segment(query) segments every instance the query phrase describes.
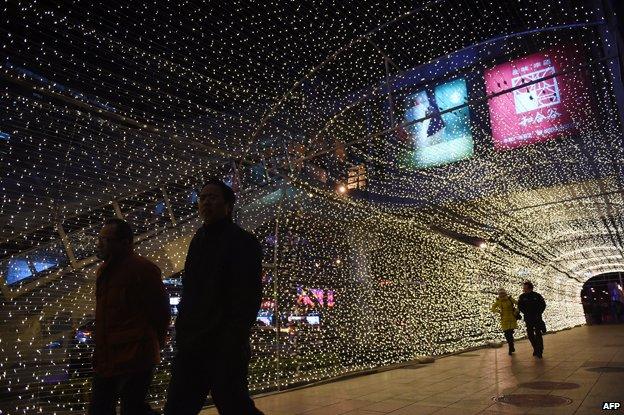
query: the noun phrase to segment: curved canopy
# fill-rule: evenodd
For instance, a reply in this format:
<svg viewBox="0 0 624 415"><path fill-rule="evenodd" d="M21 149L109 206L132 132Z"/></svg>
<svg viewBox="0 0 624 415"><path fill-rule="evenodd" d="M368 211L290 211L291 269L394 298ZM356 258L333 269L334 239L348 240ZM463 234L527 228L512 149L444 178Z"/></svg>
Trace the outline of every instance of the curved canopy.
<svg viewBox="0 0 624 415"><path fill-rule="evenodd" d="M622 89L617 28L603 2L563 1L428 1L415 8L411 0L382 5L363 2L354 8L343 2L273 4L264 2L234 2L231 6L188 3L148 2L138 7L117 1L35 1L9 6L7 21L3 24L2 101L2 205L0 212L5 257L46 239L44 228L69 220L74 216L153 189L192 186L206 173L235 174L245 190L278 183L316 188L329 193L348 180L349 167L362 165L366 172L365 188L349 191L347 197L392 215L508 247L580 278L620 266L622 243ZM532 138L511 135L531 130Z"/></svg>
<svg viewBox="0 0 624 415"><path fill-rule="evenodd" d="M375 2L371 1L226 1L21 0L4 2L0 22L0 197L0 338L0 385L10 386L0 399L0 412L41 413L81 412L89 384L64 372L74 346L88 345L94 293L95 234L105 217L124 217L135 230L138 251L160 265L166 278L182 270L188 241L199 224L196 214L197 193L207 176L220 176L236 190L239 224L255 233L265 249L261 325L253 330L250 390L260 392L413 360L415 356L439 355L482 346L500 337L498 320L489 307L499 287L517 296L526 277L532 280L549 305L544 319L550 331L563 329L585 322L579 296L584 281L600 273L623 270L623 126L624 108L622 20L621 0L448 0ZM171 346L149 392L157 405L164 401ZM172 307L178 303L179 280L168 280Z"/></svg>

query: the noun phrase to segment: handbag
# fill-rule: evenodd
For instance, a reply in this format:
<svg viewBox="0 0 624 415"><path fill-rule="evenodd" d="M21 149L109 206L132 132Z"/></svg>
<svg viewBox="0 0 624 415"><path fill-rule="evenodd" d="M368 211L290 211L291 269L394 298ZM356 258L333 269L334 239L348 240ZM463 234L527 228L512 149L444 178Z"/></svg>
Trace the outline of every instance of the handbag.
<svg viewBox="0 0 624 415"><path fill-rule="evenodd" d="M520 312L514 305L510 298L508 296L508 299L512 306L512 311L514 316L516 320L521 320L522 318L522 316Z"/></svg>

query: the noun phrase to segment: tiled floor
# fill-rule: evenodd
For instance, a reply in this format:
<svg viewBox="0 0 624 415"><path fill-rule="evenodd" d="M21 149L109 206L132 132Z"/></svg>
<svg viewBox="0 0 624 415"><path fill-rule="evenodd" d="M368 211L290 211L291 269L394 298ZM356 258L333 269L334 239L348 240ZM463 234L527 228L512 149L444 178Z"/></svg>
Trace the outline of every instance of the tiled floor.
<svg viewBox="0 0 624 415"><path fill-rule="evenodd" d="M622 408L618 411L602 411L603 402L616 401L624 404L624 372L592 371L596 367L615 366L624 367L624 325L614 326L586 326L544 336L545 350L543 361L532 357L532 350L527 340L519 341L516 346L517 352L513 357L508 357L506 348L478 350L440 359L430 365L421 365L416 369L399 369L257 398L256 405L268 415L339 415L371 415L390 414L397 415L446 414L459 415L482 414L587 414L624 413ZM493 397L509 394L549 394L567 397L573 401L567 405L556 407L520 407L494 402ZM554 390L536 390L518 385L534 381L572 382L579 385L576 389ZM214 408L203 410L202 415L217 414Z"/></svg>

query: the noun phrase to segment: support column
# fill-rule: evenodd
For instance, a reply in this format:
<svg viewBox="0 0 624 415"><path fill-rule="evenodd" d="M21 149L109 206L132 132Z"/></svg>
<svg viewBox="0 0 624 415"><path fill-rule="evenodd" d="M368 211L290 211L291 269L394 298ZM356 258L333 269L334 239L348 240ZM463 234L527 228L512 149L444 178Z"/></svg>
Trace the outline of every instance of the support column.
<svg viewBox="0 0 624 415"><path fill-rule="evenodd" d="M175 227L177 224L177 220L172 209L169 197L167 192L165 188L161 187L160 189L163 196L165 205L169 216L172 223Z"/></svg>
<svg viewBox="0 0 624 415"><path fill-rule="evenodd" d="M389 128L395 128L394 113L394 103L391 86L390 79L390 70L389 65L390 63L388 58L384 55L385 73L385 77L387 92L387 96L389 108L389 120L390 124Z"/></svg>
<svg viewBox="0 0 624 415"><path fill-rule="evenodd" d="M278 250L280 241L279 230L282 212L284 195L284 189L282 186L282 193L280 196L280 200L278 203L275 221L275 228L274 233L275 238L273 254L273 285L274 313L276 332L276 341L277 345L276 358L276 368L277 390L281 390L281 348L280 341L281 323L279 303L279 277L281 269L278 263L279 259L279 250Z"/></svg>
<svg viewBox="0 0 624 415"><path fill-rule="evenodd" d="M293 174L293 167L292 162L289 151L288 152L288 147L285 142L283 138L282 139L282 146L284 150L284 152L288 165L289 172L292 176Z"/></svg>
<svg viewBox="0 0 624 415"><path fill-rule="evenodd" d="M612 81L614 94L618 110L619 119L621 128L624 128L624 77L622 71L624 64L624 58L622 54L624 51L624 42L615 14L614 6L615 2L608 0L594 0L594 4L597 17L607 21L607 27L602 26L598 29L601 35L602 46L605 56L619 56L620 60L614 59L607 62ZM616 16L621 19L623 16Z"/></svg>
<svg viewBox="0 0 624 415"><path fill-rule="evenodd" d="M114 199L111 203L111 204L113 207L115 212L115 216L120 219L124 219L124 217L119 205L117 201L115 200Z"/></svg>
<svg viewBox="0 0 624 415"><path fill-rule="evenodd" d="M71 265L73 269L78 269L77 261L70 241L61 223L57 222L55 226L56 230L59 235Z"/></svg>
<svg viewBox="0 0 624 415"><path fill-rule="evenodd" d="M244 189L243 187L243 183L241 173L240 175L240 170L235 160L232 160L231 162L234 175L234 179L236 180L237 186L236 184L237 189L232 188L235 192L242 193Z"/></svg>
<svg viewBox="0 0 624 415"><path fill-rule="evenodd" d="M396 127L395 112L395 106L394 99L392 91L392 87L390 67L391 61L384 53L385 80L387 92L388 117L389 127L392 131L391 135L395 137L397 136L396 131L392 130ZM389 180L388 173L384 173L384 177ZM370 195L365 198L369 199Z"/></svg>

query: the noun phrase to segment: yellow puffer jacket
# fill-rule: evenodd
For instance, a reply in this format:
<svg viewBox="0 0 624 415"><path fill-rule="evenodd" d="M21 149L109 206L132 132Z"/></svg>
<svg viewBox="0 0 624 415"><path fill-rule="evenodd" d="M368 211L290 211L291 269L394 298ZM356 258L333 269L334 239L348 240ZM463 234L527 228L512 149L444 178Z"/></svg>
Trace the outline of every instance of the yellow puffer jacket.
<svg viewBox="0 0 624 415"><path fill-rule="evenodd" d="M498 312L501 316L501 327L503 331L514 329L518 329L517 321L515 318L513 311L514 307L517 303L513 298L508 296L504 299L498 298L492 306L491 309L494 312Z"/></svg>

